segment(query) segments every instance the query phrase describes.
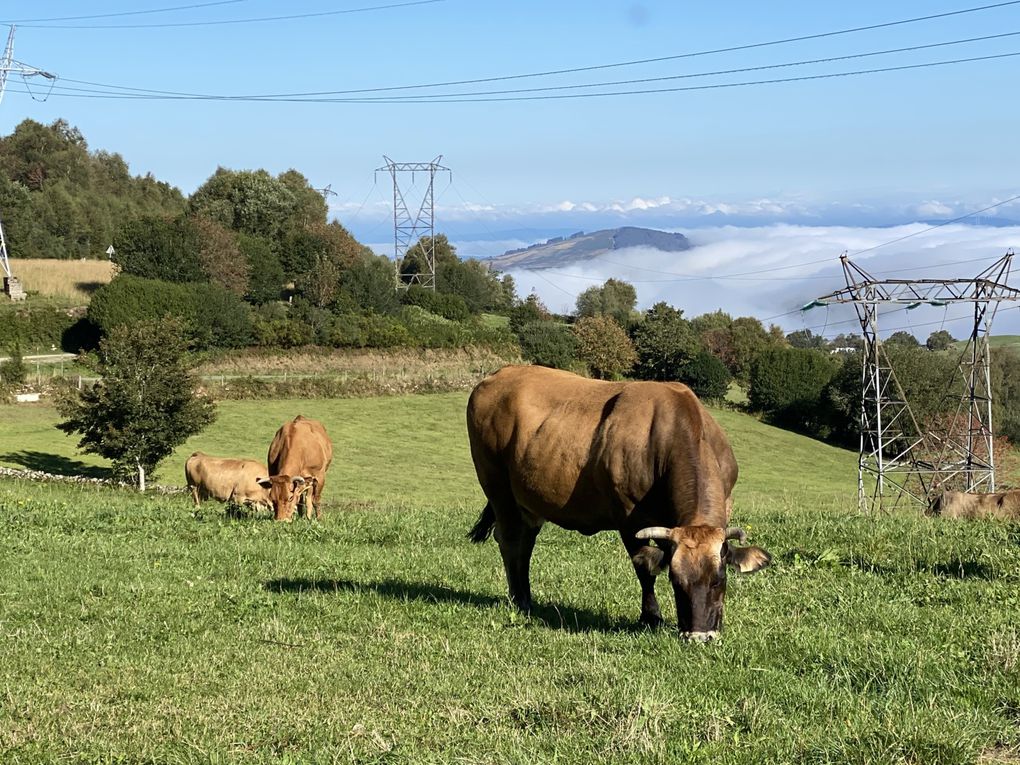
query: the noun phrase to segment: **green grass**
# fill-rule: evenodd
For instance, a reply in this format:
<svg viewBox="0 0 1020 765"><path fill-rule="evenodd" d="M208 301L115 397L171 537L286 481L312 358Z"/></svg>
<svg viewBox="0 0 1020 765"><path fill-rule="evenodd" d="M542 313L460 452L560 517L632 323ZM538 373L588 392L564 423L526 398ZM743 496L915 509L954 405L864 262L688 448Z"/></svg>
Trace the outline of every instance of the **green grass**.
<svg viewBox="0 0 1020 765"><path fill-rule="evenodd" d="M741 463L734 516L775 558L773 566L750 578L731 577L724 638L713 645L684 645L672 630L638 631L638 587L615 535L583 536L547 526L539 538L532 574L538 614L524 619L505 606L505 584L495 544L472 546L462 537L482 505L464 440L463 393L403 398L223 404L219 422L176 454L164 477L179 483L181 458L193 449L260 456L279 422L299 412L324 420L338 447L322 523L275 524L262 518L230 519L212 502L195 511L183 497L138 497L135 493L3 480L0 496L0 762L144 762L725 763L973 763L985 756L1007 761L1020 750L1020 530L1002 523L954 523L903 512L865 516L851 509L855 455L765 426L736 412L717 412ZM26 450L77 460L72 444L52 429L52 409L7 407L0 410L3 462ZM668 586L659 580L664 612L673 618Z"/></svg>

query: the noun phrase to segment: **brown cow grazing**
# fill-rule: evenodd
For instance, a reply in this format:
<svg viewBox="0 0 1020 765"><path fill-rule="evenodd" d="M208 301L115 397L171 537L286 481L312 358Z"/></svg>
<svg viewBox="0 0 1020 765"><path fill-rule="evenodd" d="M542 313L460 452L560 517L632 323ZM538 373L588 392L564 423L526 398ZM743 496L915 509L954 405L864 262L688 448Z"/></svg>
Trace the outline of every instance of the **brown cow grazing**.
<svg viewBox="0 0 1020 765"><path fill-rule="evenodd" d="M268 452L268 477L260 479L260 485L268 489L276 520L291 520L299 501L304 495L305 517L310 518L314 512L317 517L321 517L321 497L325 482L325 474L331 464L333 453L332 443L320 422L298 415L295 419L282 425L275 435Z"/></svg>
<svg viewBox="0 0 1020 765"><path fill-rule="evenodd" d="M934 514L949 518L964 518L968 519L991 518L1006 520L1020 520L1020 492L1016 490L990 494L974 494L956 491L945 491L935 499L931 508Z"/></svg>
<svg viewBox="0 0 1020 765"><path fill-rule="evenodd" d="M689 639L709 640L721 629L727 565L747 574L765 567L771 558L762 548L733 546L729 540L746 541L743 530L727 527L728 508L738 469L724 434L688 387L673 383L596 381L541 367L506 367L482 381L472 392L467 409L468 435L477 474L488 503L468 537L480 543L495 529L513 603L525 612L531 608L530 560L538 533L545 520L588 535L604 530L618 530L631 557L642 589L641 623L655 626L662 622L654 588L656 574L667 568L674 591L680 632Z"/></svg>
<svg viewBox="0 0 1020 765"><path fill-rule="evenodd" d="M223 502L269 509L270 505L269 491L259 485L259 478L267 474L266 466L254 460L246 459L216 458L201 452L195 452L188 459L185 466L185 477L196 506L206 499L212 498Z"/></svg>

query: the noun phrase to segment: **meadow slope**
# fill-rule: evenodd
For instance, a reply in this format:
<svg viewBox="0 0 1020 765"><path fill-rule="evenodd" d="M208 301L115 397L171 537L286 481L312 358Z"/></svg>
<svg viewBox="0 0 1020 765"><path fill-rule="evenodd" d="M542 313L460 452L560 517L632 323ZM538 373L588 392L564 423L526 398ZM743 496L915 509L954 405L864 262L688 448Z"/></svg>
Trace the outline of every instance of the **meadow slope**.
<svg viewBox="0 0 1020 765"><path fill-rule="evenodd" d="M712 645L681 644L673 630L637 630L638 586L618 538L608 533L588 538L547 526L539 538L532 572L537 614L525 619L506 607L503 573L495 544L471 545L463 537L482 506L466 447L462 394L372 399L224 403L218 423L177 451L162 479L179 484L183 460L192 450L261 456L280 421L299 412L323 419L338 446L322 523L275 524L261 517L230 520L211 502L196 511L185 497L139 497L133 492L0 480L0 762L453 762L960 763L1012 761L1020 750L1020 530L1003 523L955 523L904 512L863 516L853 506L855 455L771 428L735 412L716 412L741 462L734 518L776 557L773 566L752 577L730 577L724 638ZM96 464L52 428L52 409L1 408L0 463ZM674 618L668 585L660 578L664 616Z"/></svg>

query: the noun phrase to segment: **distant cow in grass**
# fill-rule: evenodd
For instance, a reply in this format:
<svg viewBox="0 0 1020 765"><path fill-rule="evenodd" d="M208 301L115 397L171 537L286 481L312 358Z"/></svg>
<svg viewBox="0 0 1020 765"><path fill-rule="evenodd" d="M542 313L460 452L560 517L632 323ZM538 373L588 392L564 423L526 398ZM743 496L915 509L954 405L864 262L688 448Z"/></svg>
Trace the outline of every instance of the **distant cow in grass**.
<svg viewBox="0 0 1020 765"><path fill-rule="evenodd" d="M949 518L965 518L969 519L990 518L1009 520L1020 520L1020 492L1015 490L989 494L975 494L956 491L945 491L935 499L932 508L934 514Z"/></svg>
<svg viewBox="0 0 1020 765"><path fill-rule="evenodd" d="M282 425L275 435L268 452L268 476L260 479L259 484L269 490L271 502L276 520L291 520L300 500L304 497L305 517L321 517L321 497L325 482L325 474L330 466L333 455L333 446L321 422L298 415L295 419Z"/></svg>
<svg viewBox="0 0 1020 765"><path fill-rule="evenodd" d="M197 507L203 500L212 498L223 502L269 509L271 505L269 491L259 484L260 477L267 474L267 467L255 460L224 458L215 457L196 451L188 459L185 466L185 475L188 486Z"/></svg>
<svg viewBox="0 0 1020 765"><path fill-rule="evenodd" d="M727 527L738 468L725 435L688 387L675 383L593 381L569 373L536 367L507 367L484 379L472 392L467 409L468 436L477 475L488 502L468 538L481 543L493 530L501 552L512 602L524 612L531 608L529 564L537 536L545 521L589 535L606 529L618 531L633 563L642 591L641 623L658 626L662 619L654 590L655 575L667 570L673 587L680 631L686 637L700 641L712 638L721 630L727 567L749 574L766 566L771 557L761 548L743 545L746 536L741 529Z"/></svg>

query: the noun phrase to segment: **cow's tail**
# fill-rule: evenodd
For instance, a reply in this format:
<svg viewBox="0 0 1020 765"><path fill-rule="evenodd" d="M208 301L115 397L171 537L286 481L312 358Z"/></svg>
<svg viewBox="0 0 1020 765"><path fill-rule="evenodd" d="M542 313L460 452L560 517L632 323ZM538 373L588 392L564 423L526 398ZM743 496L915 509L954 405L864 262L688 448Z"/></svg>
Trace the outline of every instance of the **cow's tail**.
<svg viewBox="0 0 1020 765"><path fill-rule="evenodd" d="M478 520L468 533L466 537L474 543L482 543L491 535L496 522L495 513L491 503L487 503L480 515Z"/></svg>

